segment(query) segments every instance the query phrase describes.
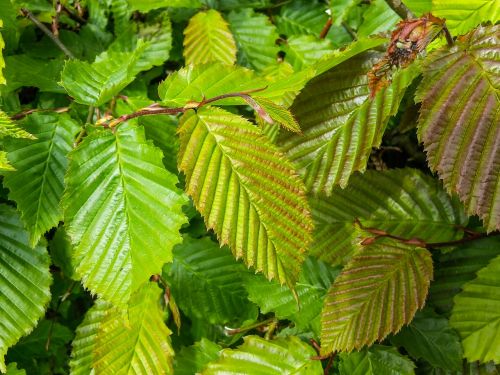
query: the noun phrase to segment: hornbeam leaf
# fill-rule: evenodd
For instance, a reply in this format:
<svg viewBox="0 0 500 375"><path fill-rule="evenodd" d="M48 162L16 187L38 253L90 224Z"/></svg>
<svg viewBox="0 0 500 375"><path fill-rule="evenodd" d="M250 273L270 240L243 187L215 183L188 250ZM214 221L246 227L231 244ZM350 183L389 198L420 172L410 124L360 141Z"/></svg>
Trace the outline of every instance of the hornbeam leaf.
<svg viewBox="0 0 500 375"><path fill-rule="evenodd" d="M317 196L309 199L315 223L314 240L310 250L311 254L331 264L341 264L348 260L356 248L356 240L359 244L359 233L354 224L356 218L366 227L376 228L397 236L409 239L417 237L428 242L441 242L459 239L463 234L459 227L466 225L467 219L458 199L450 197L441 187L437 181L417 170L407 168L382 171L370 170L363 174L356 174L352 176L346 189L335 187L331 197Z"/></svg>
<svg viewBox="0 0 500 375"><path fill-rule="evenodd" d="M236 59L236 44L227 23L218 11L211 9L205 12L200 12L191 18L188 25L184 31L184 47L183 54L187 64L199 64L217 61L231 65L235 63Z"/></svg>
<svg viewBox="0 0 500 375"><path fill-rule="evenodd" d="M6 375L26 375L26 371L24 369L20 369L17 367L17 363L13 362L12 362L8 364L6 370Z"/></svg>
<svg viewBox="0 0 500 375"><path fill-rule="evenodd" d="M408 358L400 354L395 348L379 345L374 345L368 349L364 349L358 352L348 353L342 353L340 356L340 363L339 367L340 375L413 375L415 366L413 362Z"/></svg>
<svg viewBox="0 0 500 375"><path fill-rule="evenodd" d="M292 336L285 339L281 338L270 341L264 339L257 336L245 336L243 344L236 349L226 349L222 351L218 360L209 363L206 368L202 371L202 375L220 375L241 374L242 369L251 369L252 375L290 375L294 374L313 375L319 375L324 373L320 361L311 359L316 354L313 348L300 340L298 337Z"/></svg>
<svg viewBox="0 0 500 375"><path fill-rule="evenodd" d="M268 116L272 119L273 123L276 123L281 126L290 131L300 133L300 128L292 113L285 107L281 105L276 104L271 100L266 98L260 97L254 97L253 99L265 112Z"/></svg>
<svg viewBox="0 0 500 375"><path fill-rule="evenodd" d="M312 64L316 62L325 56L329 55L333 52L333 48L329 40L323 39L318 39L317 37L310 35L304 35L300 36L293 36L287 39L287 41L284 47L284 52L286 53L285 60L291 64L296 71L309 67Z"/></svg>
<svg viewBox="0 0 500 375"><path fill-rule="evenodd" d="M176 187L177 177L163 168L161 151L145 140L144 129L125 124L119 127L115 134L109 131L97 131L88 136L70 155L70 165L66 180L67 189L63 199L64 212L67 232L75 246L73 258L77 273L82 279L83 284L93 292L104 297L107 301L118 304L126 304L132 293L153 274L160 273L163 263L172 260L172 247L181 241L179 230L186 220L181 207L187 203L185 195Z"/></svg>
<svg viewBox="0 0 500 375"><path fill-rule="evenodd" d="M15 124L6 113L0 110L0 139L5 137L20 138L35 139L35 137L31 134Z"/></svg>
<svg viewBox="0 0 500 375"><path fill-rule="evenodd" d="M185 236L182 244L175 247L173 264L166 265L164 272L171 288L171 292L180 307L186 315L195 317L214 324L225 324L239 320L243 321L246 316L257 316L256 307L248 299L243 283L243 276L249 272L242 263L237 263L227 247L220 250L220 245L208 238L195 239Z"/></svg>
<svg viewBox="0 0 500 375"><path fill-rule="evenodd" d="M0 172L1 170L8 171L13 171L15 170L9 162L7 157L7 153L5 151L1 151L0 149Z"/></svg>
<svg viewBox="0 0 500 375"><path fill-rule="evenodd" d="M179 131L181 144L178 162L179 169L186 174L186 190L192 197L198 210L204 216L207 227L215 230L221 244L228 244L236 258L242 258L246 264L265 274L268 279L276 278L280 283L295 281L311 237L312 223L303 185L290 164L271 142L260 133L259 129L241 117L217 108L204 107L196 111L189 111L182 116Z"/></svg>
<svg viewBox="0 0 500 375"><path fill-rule="evenodd" d="M0 85L7 83L3 74L3 69L5 66L5 62L3 56L2 50L4 49L5 45L5 43L3 39L1 32L0 35ZM0 30L3 26L3 22L0 18Z"/></svg>
<svg viewBox="0 0 500 375"><path fill-rule="evenodd" d="M323 27L329 18L325 10L325 5L314 0L315 1L296 1L288 3L281 7L280 15L275 18L279 33L289 36L305 34L319 36Z"/></svg>
<svg viewBox="0 0 500 375"><path fill-rule="evenodd" d="M0 371L6 372L4 357L8 348L13 345L23 336L31 332L37 322L45 313L45 307L50 299L50 290L51 278L49 270L50 259L45 248L41 246L31 247L28 242L28 234L24 229L20 219L14 209L5 205L0 205L0 277L1 281L0 286Z"/></svg>
<svg viewBox="0 0 500 375"><path fill-rule="evenodd" d="M489 231L500 229L500 148L500 92L500 52L498 48L500 25L488 27L480 27L463 37L451 48L447 47L434 52L425 59L422 82L417 90L417 100L422 101L418 127L419 140L423 142L430 168L438 173L448 191L456 192L464 203L469 215L477 214L483 219L485 228Z"/></svg>
<svg viewBox="0 0 500 375"><path fill-rule="evenodd" d="M62 212L60 204L64 188L64 177L67 167L67 155L72 149L74 138L81 127L66 114L44 114L34 113L26 118L23 123L23 127L33 133L37 139L8 139L4 144L9 159L16 172L5 173L4 184L10 189L9 198L15 201L22 214L22 219L30 233L30 245L34 246L45 232L57 225L62 218Z"/></svg>
<svg viewBox="0 0 500 375"><path fill-rule="evenodd" d="M332 285L326 298L322 314L321 352L325 354L336 351L351 351L385 338L390 333L395 333L412 320L417 310L424 305L433 271L431 255L428 250L400 243L388 238L382 238L361 248L347 264Z"/></svg>
<svg viewBox="0 0 500 375"><path fill-rule="evenodd" d="M232 31L238 47L238 62L242 65L253 67L258 70L262 70L266 67L277 63L277 55L279 50L276 45L276 41L279 37L275 26L272 24L267 16L261 13L255 13L250 7L229 13L228 19L231 31Z"/></svg>
<svg viewBox="0 0 500 375"><path fill-rule="evenodd" d="M222 349L222 347L215 343L203 337L200 341L189 347L185 347L175 356L174 367L174 373L177 375L191 375L200 373L209 362L217 360L219 353Z"/></svg>
<svg viewBox="0 0 500 375"><path fill-rule="evenodd" d="M173 358L174 352L171 346L170 337L171 333L163 321L163 312L159 304L162 292L155 283L146 283L132 296L126 312L116 307L108 310L100 323L95 341L93 366L96 374L135 374L139 375L160 374L173 374Z"/></svg>
<svg viewBox="0 0 500 375"><path fill-rule="evenodd" d="M455 302L450 320L451 325L458 331L461 337L464 351L464 356L470 361L480 361L481 363L492 361L496 363L500 363L500 255L491 261L487 266L479 271L476 278L463 286L463 291L455 296L454 301Z"/></svg>
<svg viewBox="0 0 500 375"><path fill-rule="evenodd" d="M356 171L364 171L372 148L380 145L387 122L391 116L396 113L406 88L417 74L415 67L400 72L394 79L391 86L379 92L373 100L369 98L366 74L379 54L372 52L368 52L354 57L311 80L297 97L291 109L296 117L302 131L300 135L284 132L280 133L277 143L294 164L302 176L309 191L331 195L335 185L345 187L351 174Z"/></svg>

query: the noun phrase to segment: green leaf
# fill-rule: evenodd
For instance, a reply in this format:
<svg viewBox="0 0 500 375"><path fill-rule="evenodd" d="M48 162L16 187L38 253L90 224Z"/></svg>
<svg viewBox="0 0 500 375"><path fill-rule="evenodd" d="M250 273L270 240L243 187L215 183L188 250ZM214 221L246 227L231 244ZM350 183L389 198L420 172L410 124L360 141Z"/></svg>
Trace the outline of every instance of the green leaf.
<svg viewBox="0 0 500 375"><path fill-rule="evenodd" d="M323 39L321 40L314 36L310 35L305 35L301 36L293 36L288 39L284 47L284 52L286 53L285 60L291 64L296 71L303 69L308 67L325 56L330 55L333 51L333 49L330 41Z"/></svg>
<svg viewBox="0 0 500 375"><path fill-rule="evenodd" d="M498 33L500 26L480 27L461 39L451 48L446 47L431 54L424 60L423 79L417 91L417 100L422 102L418 126L419 141L423 142L430 168L438 173L448 191L457 193L464 204L469 215L477 214L484 222L485 227L489 232L500 228L500 163L497 162L500 151L500 144L497 136L500 131L500 111L498 64L500 60L500 53L496 47L500 43Z"/></svg>
<svg viewBox="0 0 500 375"><path fill-rule="evenodd" d="M380 145L386 125L390 117L396 113L406 88L417 74L416 69L411 68L400 72L395 77L392 84L378 93L374 99L370 99L366 74L379 54L375 53L365 53L352 58L310 81L295 101L291 109L295 115L303 133L299 135L282 132L277 140L283 152L288 156L304 179L306 186L309 191L331 195L335 186L345 187L351 174L357 171L364 171L372 148Z"/></svg>
<svg viewBox="0 0 500 375"><path fill-rule="evenodd" d="M254 97L253 99L265 112L273 121L275 123L290 131L300 133L300 128L298 124L290 111L283 106L276 104L271 100L266 98L258 97Z"/></svg>
<svg viewBox="0 0 500 375"><path fill-rule="evenodd" d="M179 169L186 174L186 190L192 197L197 208L205 218L206 227L214 229L221 244L229 244L234 255L238 258L242 258L246 264L265 274L268 279L276 279L281 283L292 282L297 278L304 255L309 243L312 224L303 186L290 164L270 141L260 134L259 129L243 118L218 108L203 107L196 112L192 111L186 112L181 119L179 131L181 145L178 161Z"/></svg>
<svg viewBox="0 0 500 375"><path fill-rule="evenodd" d="M294 322L298 329L306 329L310 328L319 338L320 324L320 316L324 298L330 286L339 272L339 268L333 268L329 266L321 261L308 256L303 264L301 273L298 281L295 285L296 296L287 286L281 286L276 282L271 282L260 276L250 276L246 277L245 286L249 294L249 299L259 305L261 312L265 314L272 312L280 319L288 319Z"/></svg>
<svg viewBox="0 0 500 375"><path fill-rule="evenodd" d="M277 54L279 50L275 43L279 36L274 25L270 21L268 17L260 13L255 13L251 8L230 12L227 18L238 47L238 63L242 65L253 67L257 70L261 70L270 65L277 64Z"/></svg>
<svg viewBox="0 0 500 375"><path fill-rule="evenodd" d="M128 3L132 11L139 11L143 13L146 13L152 10L161 8L170 7L192 8L196 8L201 7L202 3L198 0L127 0Z"/></svg>
<svg viewBox="0 0 500 375"><path fill-rule="evenodd" d="M1 32L0 35L0 85L5 84L6 82L3 72L3 68L5 67L5 63L2 52L5 46L5 42L4 41ZM3 26L3 22L0 18L0 30Z"/></svg>
<svg viewBox="0 0 500 375"><path fill-rule="evenodd" d="M415 366L413 362L405 356L399 354L395 348L379 345L375 345L367 349L360 351L347 354L343 352L340 356L341 360L339 367L340 375L409 375L414 374L414 370Z"/></svg>
<svg viewBox="0 0 500 375"><path fill-rule="evenodd" d="M280 15L275 19L279 33L287 36L298 35L312 35L319 36L328 19L328 15L326 14L324 5L315 1L293 1L281 7Z"/></svg>
<svg viewBox="0 0 500 375"><path fill-rule="evenodd" d="M183 347L179 353L175 355L174 366L174 373L177 375L190 375L200 373L209 362L217 360L222 347L215 343L203 337L200 341L189 347Z"/></svg>
<svg viewBox="0 0 500 375"><path fill-rule="evenodd" d="M402 326L412 320L416 311L424 305L433 271L432 259L428 250L403 244L387 238L382 238L369 245L362 247L346 265L331 287L326 298L322 314L322 330L321 335L322 353L325 354L336 351L348 351L361 348L400 330Z"/></svg>
<svg viewBox="0 0 500 375"><path fill-rule="evenodd" d="M80 130L80 126L66 114L44 114L34 113L26 118L23 123L23 127L33 133L37 139L8 139L4 144L11 164L17 171L5 174L4 185L10 189L9 198L17 203L18 210L22 212L22 219L30 234L30 245L34 246L45 232L57 225L62 218L62 212L60 204L64 188L64 176L68 165L67 156L70 151L76 134Z"/></svg>
<svg viewBox="0 0 500 375"><path fill-rule="evenodd" d="M96 374L126 374L130 373L147 375L152 374L173 374L173 358L174 354L169 337L171 333L163 321L163 312L159 304L159 300L162 292L155 283L146 283L132 296L126 313L118 308L109 309L100 324L95 342L93 366Z"/></svg>
<svg viewBox="0 0 500 375"><path fill-rule="evenodd" d="M33 135L23 129L15 124L6 113L0 110L0 139L7 137L18 138L37 139Z"/></svg>
<svg viewBox="0 0 500 375"><path fill-rule="evenodd" d="M401 19L389 6L385 0L373 0L370 4L367 10L363 14L363 22L358 29L357 32L358 37L363 37L393 29L397 22L401 20Z"/></svg>
<svg viewBox="0 0 500 375"><path fill-rule="evenodd" d="M449 253L438 253L435 260L434 282L431 284L428 302L437 309L438 312L449 314L453 306L453 297L462 290L462 285L476 277L476 272L487 265L491 259L500 254L500 238L496 237L491 237L473 241L461 245Z"/></svg>
<svg viewBox="0 0 500 375"><path fill-rule="evenodd" d="M17 364L17 363L13 362L15 363L10 363L7 365L6 372L7 370L6 375L26 375L26 371L23 369L18 369Z"/></svg>
<svg viewBox="0 0 500 375"><path fill-rule="evenodd" d="M454 305L450 321L451 325L458 331L461 337L464 351L464 356L470 361L479 361L483 363L489 361L500 362L500 310L500 255L491 261L488 265L477 273L477 278L467 283L463 287L463 291L456 295L454 299Z"/></svg>
<svg viewBox="0 0 500 375"><path fill-rule="evenodd" d="M183 243L174 249L174 259L172 265L167 265L164 271L172 292L179 306L187 315L206 320L212 324L224 324L231 322L244 320L246 316L256 316L256 308L247 298L247 294L243 285L243 276L249 271L240 263L236 262L227 248L220 249L219 245L208 238L195 239L185 236Z"/></svg>
<svg viewBox="0 0 500 375"><path fill-rule="evenodd" d="M64 227L62 226L57 229L57 230L53 238L49 243L49 251L51 258L53 264L61 269L61 273L65 276L74 280L78 280L75 274L75 270L72 262L74 249Z"/></svg>
<svg viewBox="0 0 500 375"><path fill-rule="evenodd" d="M0 173L2 169L3 170L8 171L13 171L15 170L9 162L7 157L7 153L5 151L1 151L0 149Z"/></svg>
<svg viewBox="0 0 500 375"><path fill-rule="evenodd" d="M404 347L407 352L413 357L417 359L422 358L435 367L451 370L459 370L462 365L462 351L459 338L456 332L450 327L447 319L439 316L430 309L426 309L417 313L408 326L403 327L399 333L390 339L393 345Z"/></svg>
<svg viewBox="0 0 500 375"><path fill-rule="evenodd" d="M245 336L243 344L237 349L226 349L221 352L220 357L217 361L209 363L202 373L204 375L227 374L241 374L241 369L252 369L252 375L290 375L294 374L309 375L318 375L323 373L321 361L309 359L316 354L313 348L303 342L298 338L293 336L286 339L281 338L270 341L265 340L257 336Z"/></svg>
<svg viewBox="0 0 500 375"><path fill-rule="evenodd" d="M397 236L409 239L417 237L428 242L441 242L459 239L463 232L459 228L468 222L458 199L449 197L437 181L417 170L408 168L382 171L370 170L363 174L356 174L352 176L346 188L334 187L331 197L317 196L309 199L315 223L314 240L309 253L331 264L343 264L348 260L356 248L355 243L359 243L359 232L354 224L356 218L366 227L376 228Z"/></svg>
<svg viewBox="0 0 500 375"><path fill-rule="evenodd" d="M184 47L183 54L185 58L186 64L201 64L214 61L219 61L223 63L231 65L235 63L236 59L236 44L227 23L218 11L211 9L205 12L200 12L191 18L188 25L184 31Z"/></svg>
<svg viewBox="0 0 500 375"><path fill-rule="evenodd" d="M45 307L50 299L50 292L51 276L49 270L50 259L45 248L37 245L33 250L28 243L28 234L24 229L18 216L14 209L4 205L0 205L0 276L2 280L0 284L0 371L6 372L4 359L7 349L32 330L41 316L45 313Z"/></svg>
<svg viewBox="0 0 500 375"><path fill-rule="evenodd" d="M456 35L460 35L464 34L480 24L490 21L494 24L500 20L500 6L497 1L485 0L432 0L432 14L446 19L446 25L452 34Z"/></svg>
<svg viewBox="0 0 500 375"><path fill-rule="evenodd" d="M98 299L92 308L90 308L85 315L84 320L80 324L76 330L76 335L72 345L71 359L69 364L70 366L72 375L87 375L91 373L95 354L97 334L101 323L110 305L102 300Z"/></svg>
<svg viewBox="0 0 500 375"><path fill-rule="evenodd" d="M63 201L67 231L75 247L74 258L76 272L82 279L83 284L94 293L101 295L108 301L119 304L127 303L132 293L153 274L159 274L163 264L172 259L172 247L182 239L178 232L186 220L181 208L186 202L185 195L176 187L177 177L163 168L161 151L145 140L143 129L123 123L114 134L109 131L97 131L88 136L70 155L70 167L65 181L67 186Z"/></svg>

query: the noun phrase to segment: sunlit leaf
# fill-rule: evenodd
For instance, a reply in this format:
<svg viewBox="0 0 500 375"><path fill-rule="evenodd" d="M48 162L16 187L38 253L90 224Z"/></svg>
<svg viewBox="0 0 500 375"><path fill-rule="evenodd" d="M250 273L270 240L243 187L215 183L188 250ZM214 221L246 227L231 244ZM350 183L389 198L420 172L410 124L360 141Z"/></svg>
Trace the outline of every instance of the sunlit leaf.
<svg viewBox="0 0 500 375"><path fill-rule="evenodd" d="M285 61L289 62L293 67L297 71L307 67L319 60L323 57L332 53L333 49L329 40L321 40L311 35L304 35L302 36L295 36L288 38L283 49L286 54Z"/></svg>
<svg viewBox="0 0 500 375"><path fill-rule="evenodd" d="M35 139L36 137L17 125L14 121L12 121L8 115L4 112L0 110L0 139L5 138L3 137L20 138Z"/></svg>

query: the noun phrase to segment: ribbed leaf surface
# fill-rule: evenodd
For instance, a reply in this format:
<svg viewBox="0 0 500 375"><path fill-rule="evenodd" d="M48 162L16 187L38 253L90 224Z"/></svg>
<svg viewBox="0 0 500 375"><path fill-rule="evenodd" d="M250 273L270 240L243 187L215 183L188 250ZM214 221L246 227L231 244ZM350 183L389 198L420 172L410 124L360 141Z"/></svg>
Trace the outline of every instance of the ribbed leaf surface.
<svg viewBox="0 0 500 375"><path fill-rule="evenodd" d="M60 203L64 188L64 177L67 167L67 155L72 148L74 137L80 129L79 125L66 114L42 114L34 113L23 122L23 126L36 136L37 140L23 139L9 139L4 144L11 164L17 171L5 174L4 185L10 189L9 198L15 201L22 214L22 219L30 233L30 245L34 246L45 232L57 225L62 218Z"/></svg>
<svg viewBox="0 0 500 375"><path fill-rule="evenodd" d="M489 265L479 271L476 278L463 286L463 291L453 298L455 303L450 320L451 325L458 331L462 339L462 344L464 351L464 356L470 361L476 361L484 362L493 361L496 363L500 363L500 256L492 260Z"/></svg>
<svg viewBox="0 0 500 375"><path fill-rule="evenodd" d="M261 70L270 65L276 64L277 60L277 54L279 50L275 43L279 36L274 25L270 21L268 17L261 13L256 13L251 9L248 8L237 11L231 12L228 17L230 28L236 40L238 48L238 62L243 65L250 66L258 70Z"/></svg>
<svg viewBox="0 0 500 375"><path fill-rule="evenodd" d="M248 273L247 269L240 263L236 262L227 248L221 249L219 245L207 238L195 239L184 237L184 241L174 249L174 260L172 265L167 265L165 271L172 292L180 308L187 314L214 324L225 324L231 321L240 320L249 315L255 315L256 306L247 299L247 294L243 284L243 275Z"/></svg>
<svg viewBox="0 0 500 375"><path fill-rule="evenodd" d="M481 27L462 38L452 47L439 50L430 55L425 61L424 76L416 96L422 103L418 126L418 134L425 147L429 165L440 177L449 191L456 191L465 205L470 216L476 214L482 218L488 231L500 229L500 136L500 93L500 50L499 26Z"/></svg>
<svg viewBox="0 0 500 375"><path fill-rule="evenodd" d="M236 349L226 349L221 352L220 359L214 362L209 363L202 373L204 375L222 375L241 374L243 370L251 370L252 375L290 375L294 374L309 375L319 375L323 373L321 362L317 360L311 360L310 357L316 355L314 349L300 340L299 338L293 336L286 339L278 339L270 341L265 340L257 336L245 336L243 345Z"/></svg>
<svg viewBox="0 0 500 375"><path fill-rule="evenodd" d="M0 371L6 372L4 357L9 347L13 345L23 336L29 333L37 323L38 319L44 315L46 306L50 299L50 290L51 278L49 270L50 259L45 248L41 246L30 247L28 241L28 234L24 229L19 217L13 208L0 204Z"/></svg>
<svg viewBox="0 0 500 375"><path fill-rule="evenodd" d="M1 171L1 170L12 171L14 171L14 169L12 166L9 162L7 157L7 153L5 151L1 151L0 149L0 173Z"/></svg>
<svg viewBox="0 0 500 375"><path fill-rule="evenodd" d="M416 73L414 69L405 70L396 75L392 83L388 88L381 90L373 100L369 99L366 74L379 54L375 53L365 53L354 57L311 80L294 102L292 110L298 121L303 133L299 135L281 132L278 143L303 176L308 190L317 193L322 192L330 196L335 185L345 187L352 172L365 170L368 157L372 149L380 144L385 127L390 117L395 114L406 88L411 82Z"/></svg>
<svg viewBox="0 0 500 375"><path fill-rule="evenodd" d="M92 372L92 368L94 360L94 355L98 330L108 308L110 308L110 304L98 299L93 307L88 310L82 322L76 330L76 335L72 343L72 350L70 363L71 375L88 375Z"/></svg>
<svg viewBox="0 0 500 375"><path fill-rule="evenodd" d="M0 110L0 139L5 137L20 138L35 139L35 137L31 134L15 124L6 113Z"/></svg>
<svg viewBox="0 0 500 375"><path fill-rule="evenodd" d="M363 21L357 31L357 35L362 37L367 36L385 31L391 30L401 18L391 9L385 0L373 0L370 4L367 10L363 14Z"/></svg>
<svg viewBox="0 0 500 375"><path fill-rule="evenodd" d="M491 259L500 254L500 237L490 237L463 244L455 249L451 252L436 254L434 265L435 265L434 279L431 285L428 301L427 303L433 306L441 313L449 314L453 306L453 299L457 293L461 291L463 285L476 277L476 272L487 265Z"/></svg>
<svg viewBox="0 0 500 375"><path fill-rule="evenodd" d="M218 11L212 9L205 12L200 12L191 18L188 25L184 31L184 47L183 54L187 64L199 64L217 61L231 65L235 63L236 59L236 44L227 23Z"/></svg>
<svg viewBox="0 0 500 375"><path fill-rule="evenodd" d="M395 348L379 345L375 345L367 349L365 349L359 352L355 352L347 354L341 354L341 360L339 368L341 375L413 375L415 366L411 360L397 352Z"/></svg>
<svg viewBox="0 0 500 375"><path fill-rule="evenodd" d="M383 238L359 250L343 269L329 290L322 313L321 351L325 354L334 351L348 351L361 348L400 330L403 325L411 321L416 311L424 305L433 271L431 255L428 250L405 245L389 239Z"/></svg>
<svg viewBox="0 0 500 375"><path fill-rule="evenodd" d="M179 131L181 144L178 162L179 168L186 176L186 190L192 197L197 208L204 216L207 227L215 230L221 244L229 244L234 255L238 258L242 258L246 264L262 272L270 279L276 278L280 283L295 281L298 275L311 237L312 223L303 185L290 164L269 140L260 134L259 129L241 117L217 108L204 107L196 112L190 110L182 117Z"/></svg>
<svg viewBox="0 0 500 375"><path fill-rule="evenodd" d="M328 198L320 196L311 198L310 202L315 224L314 240L310 253L332 264L340 264L345 262L355 249L354 242L359 243L358 234L354 225L355 218L365 226L380 229L394 235L409 239L417 237L429 242L440 242L458 239L463 233L458 227L466 224L467 220L459 201L448 196L437 181L417 170L407 168L382 171L370 170L363 174L356 174L352 176L347 187L343 190L339 187L334 188L332 196Z"/></svg>
<svg viewBox="0 0 500 375"><path fill-rule="evenodd" d="M163 320L163 312L159 304L160 297L162 293L155 283L146 283L132 297L126 313L117 308L111 309L105 315L99 327L94 350L94 366L96 374L132 374L136 375L169 374L173 374L173 357L174 353L170 341L170 332Z"/></svg>
<svg viewBox="0 0 500 375"><path fill-rule="evenodd" d="M190 375L200 373L209 362L217 360L219 353L223 348L203 337L200 341L189 347L182 348L179 353L176 353L174 364L175 375Z"/></svg>
<svg viewBox="0 0 500 375"><path fill-rule="evenodd" d="M279 33L288 36L309 34L319 36L323 27L327 21L328 17L325 11L325 7L323 4L316 1L295 1L285 4L282 8L279 16L275 18Z"/></svg>
<svg viewBox="0 0 500 375"><path fill-rule="evenodd" d="M5 62L3 57L3 53L2 53L5 46L5 42L4 41L1 32L0 35L0 85L7 83L3 74L3 69L5 66ZM0 20L0 30L3 26L3 22L4 21Z"/></svg>
<svg viewBox="0 0 500 375"><path fill-rule="evenodd" d="M314 36L310 35L305 35L301 36L293 36L288 39L284 48L284 52L286 53L285 60L291 64L296 71L303 69L309 66L319 60L323 57L333 52L333 48L330 42L326 39L321 40Z"/></svg>
<svg viewBox="0 0 500 375"><path fill-rule="evenodd" d="M161 151L145 140L143 129L127 125L121 125L114 135L111 131L98 131L88 136L80 146L71 153L69 171L66 177L67 190L64 196L65 218L68 234L75 246L74 261L77 273L86 287L113 303L126 303L132 293L136 289L153 274L160 273L163 263L172 260L172 247L182 239L178 232L185 219L181 207L187 202L184 194L176 187L177 177L163 168Z"/></svg>

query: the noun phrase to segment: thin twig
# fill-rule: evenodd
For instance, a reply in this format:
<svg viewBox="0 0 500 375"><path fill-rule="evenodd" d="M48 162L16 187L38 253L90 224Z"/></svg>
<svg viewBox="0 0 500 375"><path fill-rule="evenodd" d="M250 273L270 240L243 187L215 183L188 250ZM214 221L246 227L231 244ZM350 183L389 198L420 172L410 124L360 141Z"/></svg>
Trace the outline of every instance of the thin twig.
<svg viewBox="0 0 500 375"><path fill-rule="evenodd" d="M69 111L70 107L59 107L61 108L49 109L44 109L38 108L26 110L13 115L10 118L13 120L19 120L33 113L38 112L50 112L63 113Z"/></svg>
<svg viewBox="0 0 500 375"><path fill-rule="evenodd" d="M357 35L356 33L346 22L342 21L341 24L342 26L346 31L352 38L353 40L357 40Z"/></svg>
<svg viewBox="0 0 500 375"><path fill-rule="evenodd" d="M444 242L428 243L426 244L426 248L430 249L433 248L447 247L452 246L459 245L464 243L481 239L488 237L496 236L500 235L500 232L494 232L489 234L485 233L480 233L472 235L471 236L462 238L462 239Z"/></svg>
<svg viewBox="0 0 500 375"><path fill-rule="evenodd" d="M386 2L400 17L404 19L408 19L415 18L415 16L409 8L400 0L385 0Z"/></svg>
<svg viewBox="0 0 500 375"><path fill-rule="evenodd" d="M271 318L266 320L259 322L246 326L238 328L227 328L226 326L225 330L228 335L234 335L240 333L246 332L250 330L271 324L276 321L276 318Z"/></svg>
<svg viewBox="0 0 500 375"><path fill-rule="evenodd" d="M69 17L82 24L86 23L88 21L82 17L77 13L76 13L71 9L67 7L64 5L62 5L62 7L63 11L67 13Z"/></svg>
<svg viewBox="0 0 500 375"><path fill-rule="evenodd" d="M72 53L59 39L56 35L55 35L42 23L27 9L25 8L21 8L21 12L24 16L29 18L33 23L53 41L64 53L67 57L74 59L75 57Z"/></svg>
<svg viewBox="0 0 500 375"><path fill-rule="evenodd" d="M454 45L454 42L452 37L446 25L443 25L443 32L447 41L448 46L450 46L450 47Z"/></svg>
<svg viewBox="0 0 500 375"><path fill-rule="evenodd" d="M320 33L319 38L321 39L325 39L332 25L332 19L333 18L329 17L323 28Z"/></svg>
<svg viewBox="0 0 500 375"><path fill-rule="evenodd" d="M57 38L59 35L59 17L62 10L62 6L61 5L60 0L56 0L55 9L55 16L52 17L52 32Z"/></svg>

